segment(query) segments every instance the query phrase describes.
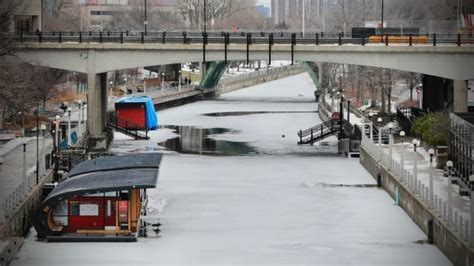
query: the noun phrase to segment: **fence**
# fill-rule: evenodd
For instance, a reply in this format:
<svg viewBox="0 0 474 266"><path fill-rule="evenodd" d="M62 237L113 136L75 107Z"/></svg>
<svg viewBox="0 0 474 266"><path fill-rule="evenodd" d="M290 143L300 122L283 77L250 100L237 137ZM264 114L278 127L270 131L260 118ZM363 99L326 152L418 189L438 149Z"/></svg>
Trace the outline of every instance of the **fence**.
<svg viewBox="0 0 474 266"><path fill-rule="evenodd" d="M388 154L383 150L382 146L374 144L373 140L369 139L364 133L362 139L362 146L367 153L368 153L383 166L387 169L389 169L399 183L405 185L408 191L420 201L426 204L439 218L447 223L448 227L452 228L452 229L460 240L470 242L473 240L469 217L465 217L460 213L449 206L449 203L440 196L434 193L432 187L431 189L419 180L418 180L416 171L412 173L405 169L403 155L400 163L392 158L391 145ZM416 168L416 163L414 167Z"/></svg>
<svg viewBox="0 0 474 266"><path fill-rule="evenodd" d="M24 201L29 193L30 193L37 184L41 182L41 178L45 175L50 165L51 161L51 153L48 152L43 141L42 149L39 154L38 163L39 169L34 168L33 172L31 168L30 171L26 170L26 155L24 155L23 163L24 165L23 177L17 177L18 179L22 179L21 183L12 191L3 197L0 202L0 224L4 224L6 219L10 217ZM36 171L39 170L37 179Z"/></svg>
<svg viewBox="0 0 474 266"><path fill-rule="evenodd" d="M22 43L35 42L40 43L44 42L61 43L65 42L86 43L110 43L175 44L183 44L187 45L192 44L246 44L250 45L255 44L282 44L293 45L305 44L316 45L333 44L342 45L346 44L359 45L363 46L369 43L369 39L365 36L361 37L342 32L331 33L325 32L290 33L286 32L247 32L235 33L221 32L219 33L213 32L131 32L127 31L123 32L93 32L17 32L15 41ZM460 34L454 31L440 30L438 33L432 32L433 26L431 30L423 28L423 33L412 35L404 35L403 43L410 46L417 43L412 38L423 36L423 45L450 44L460 46L464 44L472 44L474 41L472 34ZM388 38L381 38L381 42L387 45L392 41ZM380 37L388 35L376 35Z"/></svg>

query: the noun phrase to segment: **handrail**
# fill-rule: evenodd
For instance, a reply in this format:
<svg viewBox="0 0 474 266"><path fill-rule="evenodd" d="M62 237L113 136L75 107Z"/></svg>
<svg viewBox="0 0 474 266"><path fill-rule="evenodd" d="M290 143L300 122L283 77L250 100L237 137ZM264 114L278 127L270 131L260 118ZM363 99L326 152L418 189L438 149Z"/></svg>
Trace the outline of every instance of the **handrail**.
<svg viewBox="0 0 474 266"><path fill-rule="evenodd" d="M243 32L239 33L223 32L207 32L205 37L203 32L153 32L147 31L147 33L135 31L112 32L108 31L102 32L95 31L83 32L41 32L17 32L14 37L16 42L21 43L29 43L33 42L42 43L48 42L59 43L67 42L82 43L118 43L122 44L127 43L167 44L209 44L225 44L228 37L229 44L244 44L248 42L247 36L251 37L251 44L261 44L314 45L320 45L335 44L342 45L347 44L364 46L372 44L375 45L388 45L392 44L409 46L422 45L428 45L435 46L445 44L460 46L464 44L474 44L474 37L470 34L464 34L454 33L407 35L398 36L384 35L376 35L369 37L354 37L350 34L317 32L307 33L304 36L299 34L286 32Z"/></svg>

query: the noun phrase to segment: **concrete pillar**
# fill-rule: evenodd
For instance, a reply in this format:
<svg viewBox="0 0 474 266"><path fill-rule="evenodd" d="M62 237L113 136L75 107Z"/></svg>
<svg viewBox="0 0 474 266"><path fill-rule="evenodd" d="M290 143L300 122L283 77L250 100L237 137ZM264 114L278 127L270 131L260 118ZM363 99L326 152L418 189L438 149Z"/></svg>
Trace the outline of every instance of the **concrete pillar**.
<svg viewBox="0 0 474 266"><path fill-rule="evenodd" d="M107 100L106 73L102 73L98 74L88 74L88 93L87 116L87 127L89 135L89 142L88 147L90 150L99 151L107 149L107 139L105 131L107 120L106 118L107 114Z"/></svg>
<svg viewBox="0 0 474 266"><path fill-rule="evenodd" d="M455 80L454 83L454 112L457 113L461 113L468 112L468 85L467 81L461 80Z"/></svg>

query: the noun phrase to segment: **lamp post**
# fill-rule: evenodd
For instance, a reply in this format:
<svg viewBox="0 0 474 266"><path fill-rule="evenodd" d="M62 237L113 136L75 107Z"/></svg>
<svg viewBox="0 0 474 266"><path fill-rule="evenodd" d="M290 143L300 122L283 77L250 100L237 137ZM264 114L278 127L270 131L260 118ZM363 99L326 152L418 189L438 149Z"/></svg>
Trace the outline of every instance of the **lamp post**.
<svg viewBox="0 0 474 266"><path fill-rule="evenodd" d="M178 80L178 91L182 90L181 89L181 76L182 72L180 69L178 72L179 75Z"/></svg>
<svg viewBox="0 0 474 266"><path fill-rule="evenodd" d="M36 115L36 184L38 184L39 178L39 129L40 131L39 124L39 105L37 102Z"/></svg>
<svg viewBox="0 0 474 266"><path fill-rule="evenodd" d="M433 205L433 196L434 192L433 179L433 157L435 152L434 149L429 149L428 154L429 152L430 157L430 161L429 178L429 205L432 209Z"/></svg>
<svg viewBox="0 0 474 266"><path fill-rule="evenodd" d="M147 0L144 0L144 33L146 37L147 34Z"/></svg>
<svg viewBox="0 0 474 266"><path fill-rule="evenodd" d="M67 110L68 112L68 122L67 135L66 137L68 146L71 146L72 145L71 138L71 114L72 108L70 107L69 106Z"/></svg>
<svg viewBox="0 0 474 266"><path fill-rule="evenodd" d="M78 139L81 138L82 138L82 101L80 100L78 100L78 105L79 109L78 116L78 122L77 129L78 135Z"/></svg>
<svg viewBox="0 0 474 266"><path fill-rule="evenodd" d="M165 86L164 82L165 78L165 74L163 71L161 74L162 77L161 82L161 88L163 94L164 92L164 84Z"/></svg>
<svg viewBox="0 0 474 266"><path fill-rule="evenodd" d="M447 191L448 189L447 202L447 221L449 227L451 224L451 210L452 206L451 199L451 173L453 165L453 163L450 159L449 161L447 161L446 165L448 169L448 186Z"/></svg>
<svg viewBox="0 0 474 266"><path fill-rule="evenodd" d="M413 183L413 187L415 188L415 192L419 191L418 190L418 186L417 171L417 155L416 148L419 143L417 139L414 139L412 142L412 143L414 147L414 158L413 173L414 178Z"/></svg>
<svg viewBox="0 0 474 266"><path fill-rule="evenodd" d="M381 6L381 34L383 37L384 31L384 0L381 0L382 5Z"/></svg>
<svg viewBox="0 0 474 266"><path fill-rule="evenodd" d="M302 0L302 32L304 38L305 36L305 0Z"/></svg>
<svg viewBox="0 0 474 266"><path fill-rule="evenodd" d="M404 139L405 135L406 135L404 131L402 131L400 132L401 142L401 171L402 171L401 176L402 182L404 179L404 171L405 173L404 164Z"/></svg>
<svg viewBox="0 0 474 266"><path fill-rule="evenodd" d="M207 1L205 0L202 1L204 2L203 11L204 11L203 14L204 26L203 24L204 28L204 31L206 34L207 30Z"/></svg>
<svg viewBox="0 0 474 266"><path fill-rule="evenodd" d="M389 156L390 160L389 169L392 170L393 166L392 161L393 163L393 148L392 150L393 140L392 131L394 126L392 122L391 121L388 125L389 131Z"/></svg>
<svg viewBox="0 0 474 266"><path fill-rule="evenodd" d="M55 162L54 167L55 165L54 176L54 181L57 181L58 179L59 158L59 127L61 120L61 118L58 114L55 118L55 144L56 142L55 148L55 152L54 156L55 158Z"/></svg>

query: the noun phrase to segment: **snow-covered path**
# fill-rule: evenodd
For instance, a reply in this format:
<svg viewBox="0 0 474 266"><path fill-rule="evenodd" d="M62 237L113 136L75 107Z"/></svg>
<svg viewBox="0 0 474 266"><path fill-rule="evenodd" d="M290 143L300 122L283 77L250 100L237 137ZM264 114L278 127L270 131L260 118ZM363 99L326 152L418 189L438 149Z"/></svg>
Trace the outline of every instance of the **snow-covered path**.
<svg viewBox="0 0 474 266"><path fill-rule="evenodd" d="M221 127L233 129L231 133L211 136L216 139L246 141L260 153L256 155L234 156L209 156L187 155L167 151L160 169L159 189L150 191L150 215L159 216L162 225L159 239L152 231L149 238L142 238L136 243L44 243L35 241L34 233L27 239L14 265L227 265L232 264L303 265L450 265L449 261L435 246L417 243L427 237L393 201L386 192L373 187L375 181L356 160L326 155L332 148L315 146L297 147L297 130L316 125L319 121L314 111L317 107L312 98L313 87L308 76L304 74L228 94L214 101L203 101L159 112L160 123L170 125L191 125L204 128ZM118 151L157 149L155 144L175 135L168 128L153 133L151 142L132 142L118 135L113 148ZM238 111L300 111L298 113L258 114L223 117L212 117L201 115L212 112L233 112Z"/></svg>

